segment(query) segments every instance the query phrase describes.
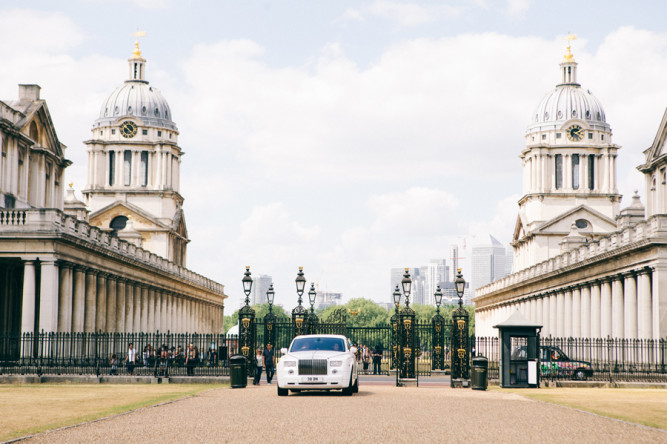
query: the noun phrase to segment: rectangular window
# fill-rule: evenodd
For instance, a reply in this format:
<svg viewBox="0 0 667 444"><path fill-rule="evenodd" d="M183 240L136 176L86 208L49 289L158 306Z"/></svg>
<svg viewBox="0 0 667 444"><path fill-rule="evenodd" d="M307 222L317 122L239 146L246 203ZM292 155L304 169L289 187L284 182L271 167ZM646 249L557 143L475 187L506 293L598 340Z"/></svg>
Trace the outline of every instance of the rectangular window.
<svg viewBox="0 0 667 444"><path fill-rule="evenodd" d="M604 134L601 135L601 140L604 140Z"/></svg>
<svg viewBox="0 0 667 444"><path fill-rule="evenodd" d="M124 185L127 186L131 185L132 160L132 152L127 149L124 153L124 170L123 168Z"/></svg>
<svg viewBox="0 0 667 444"><path fill-rule="evenodd" d="M100 136L103 136L103 130L100 131Z"/></svg>
<svg viewBox="0 0 667 444"><path fill-rule="evenodd" d="M112 129L111 132L112 135L115 135L116 131L115 129Z"/></svg>
<svg viewBox="0 0 667 444"><path fill-rule="evenodd" d="M160 131L158 131L157 134L158 137L161 137L162 136L162 132Z"/></svg>
<svg viewBox="0 0 667 444"><path fill-rule="evenodd" d="M556 133L556 138L559 139L561 138L561 133Z"/></svg>
<svg viewBox="0 0 667 444"><path fill-rule="evenodd" d="M109 153L109 185L112 186L114 185L115 179L114 181L115 175L115 152L111 151Z"/></svg>
<svg viewBox="0 0 667 444"><path fill-rule="evenodd" d="M593 139L593 134L594 133L590 132L588 134L588 139Z"/></svg>
<svg viewBox="0 0 667 444"><path fill-rule="evenodd" d="M148 135L148 130L144 129L142 131L142 135Z"/></svg>
<svg viewBox="0 0 667 444"><path fill-rule="evenodd" d="M542 134L542 140L546 140L547 135L546 134Z"/></svg>
<svg viewBox="0 0 667 444"><path fill-rule="evenodd" d="M557 154L556 156L555 154L555 188L557 189L561 189L562 187L562 156L561 154Z"/></svg>
<svg viewBox="0 0 667 444"><path fill-rule="evenodd" d="M148 178L148 153L147 151L143 151L141 152L140 163L140 168L139 172L141 180L141 186L147 186Z"/></svg>
<svg viewBox="0 0 667 444"><path fill-rule="evenodd" d="M579 183L580 176L579 178L580 168L579 155L577 154L573 154L572 157L572 188L575 189L579 189L580 184Z"/></svg>
<svg viewBox="0 0 667 444"><path fill-rule="evenodd" d="M593 155L589 155L588 158L588 187L590 190L594 190L595 186L595 156Z"/></svg>

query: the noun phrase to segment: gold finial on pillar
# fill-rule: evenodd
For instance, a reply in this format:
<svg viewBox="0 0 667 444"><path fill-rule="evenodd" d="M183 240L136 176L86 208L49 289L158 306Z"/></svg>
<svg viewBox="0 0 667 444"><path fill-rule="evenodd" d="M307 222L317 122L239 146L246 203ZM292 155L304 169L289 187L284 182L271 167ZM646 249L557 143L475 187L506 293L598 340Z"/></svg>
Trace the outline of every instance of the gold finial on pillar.
<svg viewBox="0 0 667 444"><path fill-rule="evenodd" d="M137 27L137 32L130 34L135 37L135 48L133 52L133 58L141 58L141 52L139 48L139 37L143 37L146 35L146 31L139 31Z"/></svg>
<svg viewBox="0 0 667 444"><path fill-rule="evenodd" d="M577 35L568 33L568 35L564 38L566 39L568 43L567 47L567 51L564 56L564 61L567 62L573 61L573 55L571 52L571 41L577 39Z"/></svg>

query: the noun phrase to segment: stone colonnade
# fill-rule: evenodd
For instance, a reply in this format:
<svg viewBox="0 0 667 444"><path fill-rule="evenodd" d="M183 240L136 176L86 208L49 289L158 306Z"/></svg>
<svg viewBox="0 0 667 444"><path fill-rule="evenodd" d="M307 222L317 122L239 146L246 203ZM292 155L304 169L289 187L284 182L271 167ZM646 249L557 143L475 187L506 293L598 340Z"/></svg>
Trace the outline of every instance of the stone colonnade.
<svg viewBox="0 0 667 444"><path fill-rule="evenodd" d="M658 299L652 296L658 293L656 286L655 269L648 267L640 268L571 285L514 299L509 301L476 309L477 325L485 325L484 329L478 332L478 336L497 336L498 331L492 327L505 320L517 309L529 320L543 325L542 336L581 338L599 338L656 339L660 337L657 314L659 313Z"/></svg>
<svg viewBox="0 0 667 444"><path fill-rule="evenodd" d="M88 267L55 259L24 260L23 302L21 323L23 332L33 332L36 326L39 331L56 332L131 332L218 333L222 331L223 306L187 296L165 286L159 285L160 277L156 275L155 282L151 284L136 281ZM37 294L39 301L37 308Z"/></svg>

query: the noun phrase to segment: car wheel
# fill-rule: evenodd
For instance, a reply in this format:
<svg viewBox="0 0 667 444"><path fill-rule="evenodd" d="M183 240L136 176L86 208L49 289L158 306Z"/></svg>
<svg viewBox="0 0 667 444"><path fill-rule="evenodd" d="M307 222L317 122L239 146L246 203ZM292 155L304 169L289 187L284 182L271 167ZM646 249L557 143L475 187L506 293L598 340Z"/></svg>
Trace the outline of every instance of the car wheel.
<svg viewBox="0 0 667 444"><path fill-rule="evenodd" d="M352 377L351 375L350 382L350 383L348 387L342 389L342 395L345 396L351 396L354 392L354 387L352 384Z"/></svg>
<svg viewBox="0 0 667 444"><path fill-rule="evenodd" d="M353 393L358 393L359 389L359 381L357 377L353 386Z"/></svg>
<svg viewBox="0 0 667 444"><path fill-rule="evenodd" d="M278 396L288 396L288 389L280 388L278 385L277 388L277 392Z"/></svg>
<svg viewBox="0 0 667 444"><path fill-rule="evenodd" d="M587 379L586 373L583 370L579 369L575 371L575 379L583 381Z"/></svg>
<svg viewBox="0 0 667 444"><path fill-rule="evenodd" d="M302 391L299 389L291 389L289 390L293 393L299 393Z"/></svg>

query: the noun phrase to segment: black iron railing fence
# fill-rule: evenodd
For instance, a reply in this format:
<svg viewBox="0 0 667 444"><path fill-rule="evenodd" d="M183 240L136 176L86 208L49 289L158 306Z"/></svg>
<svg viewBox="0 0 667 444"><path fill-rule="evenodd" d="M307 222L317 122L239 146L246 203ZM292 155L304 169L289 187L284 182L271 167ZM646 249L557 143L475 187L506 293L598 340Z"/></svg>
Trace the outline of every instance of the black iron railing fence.
<svg viewBox="0 0 667 444"><path fill-rule="evenodd" d="M572 361L582 361L591 364L593 373L589 380L616 382L667 382L667 340L663 338L655 340L645 339L597 338L562 338L542 337L539 342L542 349L540 360L541 367L551 365L550 372L543 368L541 379L571 379L574 373L569 370L578 364L571 365ZM486 356L489 360L489 377L493 379L498 377L498 370L500 358L498 337L488 337L486 338L474 338L474 353ZM562 351L566 357L552 362L546 355L547 347L556 347Z"/></svg>
<svg viewBox="0 0 667 444"><path fill-rule="evenodd" d="M239 354L238 337L216 334L129 333L44 333L0 334L0 374L45 375L125 375L130 372L125 364L130 342L135 347L137 359L133 374L151 376L229 376L229 356ZM617 382L626 381L667 382L667 340L553 338L549 337L539 340L542 347L558 347L570 360L590 362L593 371L592 380ZM334 328L326 325L322 328L328 333L345 334L357 345L363 344L373 349L379 346L382 350L381 374L391 374L391 326ZM472 355L483 355L489 359L488 375L490 379L498 379L500 354L498 337L470 337ZM416 366L420 376L431 376L431 348L429 332L425 324L418 334L419 352ZM275 351L276 359L281 357L281 348L289 346L292 338L289 323L277 324ZM185 363L185 350L191 344L198 350L197 358L189 370ZM571 378L571 373L543 373L542 378L552 379ZM447 336L445 342L445 371L449 370L450 344ZM258 323L257 347L263 345L263 324ZM115 354L117 362L116 369L112 368L112 358ZM370 365L364 373L371 374L374 367ZM166 355L161 352L163 348L167 349Z"/></svg>

